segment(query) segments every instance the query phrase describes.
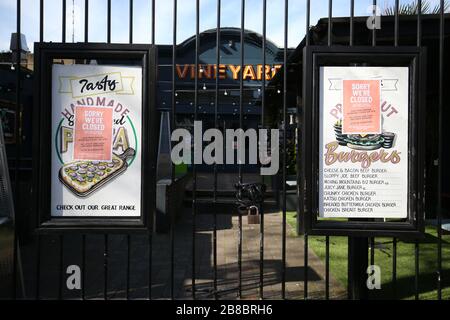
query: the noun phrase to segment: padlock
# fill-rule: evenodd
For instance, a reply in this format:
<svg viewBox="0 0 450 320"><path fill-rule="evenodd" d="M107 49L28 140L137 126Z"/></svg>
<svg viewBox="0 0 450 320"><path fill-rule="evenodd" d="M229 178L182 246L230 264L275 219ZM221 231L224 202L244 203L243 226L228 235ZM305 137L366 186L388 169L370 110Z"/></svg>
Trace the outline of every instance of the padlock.
<svg viewBox="0 0 450 320"><path fill-rule="evenodd" d="M247 220L248 224L260 224L260 220L259 209L257 206L250 206L248 209Z"/></svg>

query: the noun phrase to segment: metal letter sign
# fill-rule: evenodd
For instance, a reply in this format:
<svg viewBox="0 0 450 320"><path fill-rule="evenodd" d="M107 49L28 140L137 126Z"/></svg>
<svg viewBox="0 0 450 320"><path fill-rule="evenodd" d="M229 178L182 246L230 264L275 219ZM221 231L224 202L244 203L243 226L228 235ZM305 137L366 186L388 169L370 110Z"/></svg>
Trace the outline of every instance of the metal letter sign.
<svg viewBox="0 0 450 320"><path fill-rule="evenodd" d="M153 98L154 54L152 46L136 45L36 44L36 63L39 67L37 127L39 127L39 162L34 169L41 169L37 180L38 208L40 227L58 228L62 227L103 228L113 227L145 229L148 220L146 216L154 210L154 136L154 117L150 115L154 108Z"/></svg>
<svg viewBox="0 0 450 320"><path fill-rule="evenodd" d="M424 173L423 158L424 154L423 131L423 101L424 95L420 89L425 77L422 67L424 58L423 48L367 48L340 48L309 47L304 50L304 85L303 158L303 175L305 190L304 214L305 230L311 234L375 236L380 235L405 236L420 236L423 230L423 181Z"/></svg>

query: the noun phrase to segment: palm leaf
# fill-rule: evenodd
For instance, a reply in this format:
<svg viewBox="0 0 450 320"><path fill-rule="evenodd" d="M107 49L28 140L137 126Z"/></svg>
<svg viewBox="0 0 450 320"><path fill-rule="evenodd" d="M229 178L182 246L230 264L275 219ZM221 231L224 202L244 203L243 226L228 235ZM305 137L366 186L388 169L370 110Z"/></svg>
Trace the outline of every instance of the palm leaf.
<svg viewBox="0 0 450 320"><path fill-rule="evenodd" d="M398 8L398 15L414 15L418 14L419 10L419 1L415 1L407 4L400 4ZM440 14L440 4L436 5L432 8L430 2L426 0L421 1L421 14ZM382 11L382 15L387 16L396 14L396 6L386 6ZM444 0L444 12L448 12L450 8L450 0Z"/></svg>

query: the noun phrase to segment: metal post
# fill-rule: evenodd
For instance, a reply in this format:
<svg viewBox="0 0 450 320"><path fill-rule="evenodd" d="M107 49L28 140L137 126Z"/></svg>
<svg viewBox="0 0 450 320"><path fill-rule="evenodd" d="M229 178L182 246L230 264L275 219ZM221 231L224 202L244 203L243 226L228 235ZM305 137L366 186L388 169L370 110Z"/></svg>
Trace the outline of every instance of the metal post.
<svg viewBox="0 0 450 320"><path fill-rule="evenodd" d="M283 151L284 149L282 163L283 163L282 176L282 180L283 186L282 190L283 194L282 203L282 259L281 282L282 282L281 289L281 298L286 300L286 222L287 224L286 209L286 149L287 151L286 142L287 144L286 137L287 119L286 115L287 109L287 78L288 68L287 61L288 39L288 0L285 0L284 9L284 42L283 59L283 63L285 70L283 73Z"/></svg>
<svg viewBox="0 0 450 320"><path fill-rule="evenodd" d="M260 252L260 259L259 266L260 276L259 283L260 299L264 299L264 208L263 203L259 206L260 220L260 244L259 248ZM266 0L263 0L263 30L262 51L263 55L262 60L264 71L266 67L266 23L267 14L266 12L267 4ZM262 78L262 85L261 112L261 128L265 129L264 128L265 100L266 95L265 91L266 87L266 78L264 75ZM261 176L261 182L264 183L264 176Z"/></svg>
<svg viewBox="0 0 450 320"><path fill-rule="evenodd" d="M238 226L239 230L238 253L238 294L239 298L242 298L242 243L243 235L242 218L242 214L240 210L238 210ZM244 67L244 59L245 37L245 0L241 0L241 17L240 38L241 50L240 55L240 59L241 71ZM241 74L239 81L239 125L241 129L243 126L243 78ZM239 181L242 185L243 180L242 169L242 165L239 161L238 169Z"/></svg>
<svg viewBox="0 0 450 320"><path fill-rule="evenodd" d="M348 237L348 298L352 300L366 300L368 297L368 292L366 282L367 276L366 272L368 265L368 255L369 239L364 237Z"/></svg>
<svg viewBox="0 0 450 320"><path fill-rule="evenodd" d="M148 271L148 299L151 300L152 298L152 279L153 245L153 238L154 224L154 220L153 215L150 221L150 231L148 235L148 249L149 247L148 256L148 266L149 264ZM155 8L156 8L155 4L155 0L152 0L151 9L151 21L152 26L151 31L151 44L154 45L155 43Z"/></svg>
<svg viewBox="0 0 450 320"><path fill-rule="evenodd" d="M176 69L176 57L177 35L177 0L173 0L173 26L172 24L173 31L172 54L172 65L171 102L172 102L170 118L170 129L175 131L176 120L175 122L176 112L175 106L176 80L175 78L176 74L175 67ZM173 301L174 299L175 291L174 277L175 279L175 221L175 214L171 214L170 231L170 261L171 265L170 270L170 296ZM172 162L171 167L171 183L173 184L175 180L175 166ZM173 149L173 142L172 147Z"/></svg>
<svg viewBox="0 0 450 320"><path fill-rule="evenodd" d="M191 279L192 291L192 297L194 301L196 298L196 242L196 218L197 178L197 168L194 160L192 167L192 233L192 275ZM200 0L196 0L196 17L195 54L195 59L194 98L194 124L198 119L198 105L199 101L198 96L198 89L199 67L199 59L200 23ZM194 151L192 151L192 158L194 158Z"/></svg>
<svg viewBox="0 0 450 320"><path fill-rule="evenodd" d="M217 278L218 274L217 269L217 212L216 208L217 200L217 165L218 164L214 163L214 175L213 198L214 207L213 222L213 262L214 274L213 279L214 293L214 297L217 301L218 297ZM216 40L216 72L218 72L220 64L220 41L221 9L221 0L217 0L217 17ZM219 93L219 81L220 77L216 73L215 86L215 100L214 123L214 128L218 129L218 115Z"/></svg>

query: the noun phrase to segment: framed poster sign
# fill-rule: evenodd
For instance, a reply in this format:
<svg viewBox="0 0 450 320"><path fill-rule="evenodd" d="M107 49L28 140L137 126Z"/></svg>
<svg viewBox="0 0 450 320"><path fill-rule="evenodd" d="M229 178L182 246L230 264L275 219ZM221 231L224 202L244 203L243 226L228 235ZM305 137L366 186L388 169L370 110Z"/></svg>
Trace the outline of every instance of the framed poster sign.
<svg viewBox="0 0 450 320"><path fill-rule="evenodd" d="M154 157L156 144L154 131L154 52L153 47L144 45L55 44L35 44L36 62L39 82L37 90L39 111L36 121L39 143L35 151L35 171L39 172L36 179L37 191L37 209L39 216L39 229L79 228L100 229L147 229L148 215L152 213L155 201Z"/></svg>
<svg viewBox="0 0 450 320"><path fill-rule="evenodd" d="M378 235L409 236L420 236L423 230L423 178L424 174L423 159L424 152L423 137L423 99L425 95L421 90L425 75L421 67L425 52L418 48L357 48L338 48L308 47L304 52L305 96L303 131L303 178L305 183L304 218L305 232L316 234L373 236Z"/></svg>

